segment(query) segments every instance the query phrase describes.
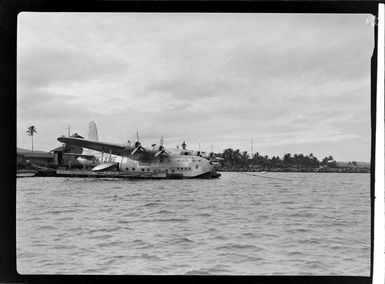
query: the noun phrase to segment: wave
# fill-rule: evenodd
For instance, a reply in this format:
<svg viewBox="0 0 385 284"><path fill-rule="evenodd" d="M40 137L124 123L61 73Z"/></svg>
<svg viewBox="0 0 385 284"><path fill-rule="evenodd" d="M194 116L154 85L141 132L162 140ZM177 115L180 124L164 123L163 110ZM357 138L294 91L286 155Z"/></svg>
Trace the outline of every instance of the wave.
<svg viewBox="0 0 385 284"><path fill-rule="evenodd" d="M58 215L56 214L67 213L72 213L79 212L82 210L74 209L69 209L65 210L61 210L47 211L46 213L51 214Z"/></svg>
<svg viewBox="0 0 385 284"><path fill-rule="evenodd" d="M315 261L314 260L310 261L306 261L305 263L305 266L307 266L312 269L323 268L327 267L327 265L323 262L319 261Z"/></svg>
<svg viewBox="0 0 385 284"><path fill-rule="evenodd" d="M75 218L71 217L65 217L56 219L58 221L63 221L72 220Z"/></svg>
<svg viewBox="0 0 385 284"><path fill-rule="evenodd" d="M173 212L166 210L163 209L155 213L164 214L168 214L173 213Z"/></svg>
<svg viewBox="0 0 385 284"><path fill-rule="evenodd" d="M239 250L237 249L244 250L261 250L263 249L259 247L254 245L248 244L228 244L221 246L217 247L217 249L222 249Z"/></svg>
<svg viewBox="0 0 385 284"><path fill-rule="evenodd" d="M188 271L185 273L183 274L188 275L210 275L210 273L206 270L202 269L200 270L192 270Z"/></svg>
<svg viewBox="0 0 385 284"><path fill-rule="evenodd" d="M120 230L120 228L118 227L114 227L110 228L103 228L93 229L86 232L92 234L99 233L103 233L107 232L108 233L114 231Z"/></svg>
<svg viewBox="0 0 385 284"><path fill-rule="evenodd" d="M191 243L195 242L190 239L186 237L181 237L177 239L172 243L174 243L178 244L183 243Z"/></svg>
<svg viewBox="0 0 385 284"><path fill-rule="evenodd" d="M141 206L143 207L147 207L160 205L161 203L154 202L151 202L147 203Z"/></svg>
<svg viewBox="0 0 385 284"><path fill-rule="evenodd" d="M98 244L99 247L114 247L118 246L119 247L123 244L125 243L121 241L111 241L113 242L109 242Z"/></svg>
<svg viewBox="0 0 385 284"><path fill-rule="evenodd" d="M242 233L241 235L246 237L250 237L255 238L253 237L258 237L258 235L254 233L248 232L244 232L246 233Z"/></svg>
<svg viewBox="0 0 385 284"><path fill-rule="evenodd" d="M211 214L207 213L199 213L197 214L196 215L196 216L207 217L213 216Z"/></svg>
<svg viewBox="0 0 385 284"><path fill-rule="evenodd" d="M152 260L161 260L161 258L155 255L153 255L144 253L142 254L141 254L140 258Z"/></svg>

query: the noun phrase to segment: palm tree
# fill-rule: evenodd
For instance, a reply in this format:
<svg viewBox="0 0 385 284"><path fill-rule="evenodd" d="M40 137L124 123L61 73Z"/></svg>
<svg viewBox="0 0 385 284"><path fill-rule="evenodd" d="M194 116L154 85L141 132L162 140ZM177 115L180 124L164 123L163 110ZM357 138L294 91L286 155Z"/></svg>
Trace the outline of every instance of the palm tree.
<svg viewBox="0 0 385 284"><path fill-rule="evenodd" d="M28 136L31 136L32 140L32 154L33 152L33 139L34 133L37 133L37 131L35 127L36 126L31 125L33 126L29 126L27 131L26 132Z"/></svg>

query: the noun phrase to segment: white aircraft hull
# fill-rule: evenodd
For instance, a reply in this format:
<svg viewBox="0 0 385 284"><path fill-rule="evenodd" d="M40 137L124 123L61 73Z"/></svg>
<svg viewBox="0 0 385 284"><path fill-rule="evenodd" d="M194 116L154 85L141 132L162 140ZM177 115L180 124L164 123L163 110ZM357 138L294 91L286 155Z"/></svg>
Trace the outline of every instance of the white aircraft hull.
<svg viewBox="0 0 385 284"><path fill-rule="evenodd" d="M133 160L124 156L120 161L116 163L116 167L121 175L136 177L168 178L184 178L207 177L219 177L215 174L215 170L208 160L195 156L175 156L162 159L158 159L146 162ZM94 172L111 170L111 163L106 163L98 166L93 169Z"/></svg>
<svg viewBox="0 0 385 284"><path fill-rule="evenodd" d="M210 161L205 158L185 150L173 149L169 150L164 148L162 144L158 147L154 144L152 149L145 148L140 144L139 140L132 145L131 143L123 144L119 144L75 137L59 137L57 140L63 143L81 147L102 153L102 156L108 155L108 162L103 162L93 167L92 170L93 175L101 176L110 174L112 176L137 177L164 178L172 178L219 177ZM84 165L91 162L96 162L95 155L81 154L78 160ZM92 160L87 161L88 157Z"/></svg>

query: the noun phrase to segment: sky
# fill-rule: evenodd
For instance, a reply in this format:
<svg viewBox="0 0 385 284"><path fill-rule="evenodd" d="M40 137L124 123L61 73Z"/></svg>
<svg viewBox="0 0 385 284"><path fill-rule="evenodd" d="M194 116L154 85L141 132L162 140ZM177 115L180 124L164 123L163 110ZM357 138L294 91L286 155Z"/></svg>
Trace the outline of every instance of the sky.
<svg viewBox="0 0 385 284"><path fill-rule="evenodd" d="M312 154L319 158L331 155L338 161L370 161L371 141L370 106L370 61L374 46L374 28L369 23L373 16L366 14L281 14L135 13L50 13L22 12L18 17L17 60L17 147L31 149L31 138L26 134L27 126L34 125L38 131L34 138L34 150L51 150L61 145L56 138L68 132L68 124L72 133L86 135L89 121L96 121L100 141L124 143L128 140L135 141L137 130L143 146L149 146L164 137L164 146L174 148L186 140L188 149L208 151L222 152L226 147L251 152L251 139L254 151L263 155L283 157L285 153Z"/></svg>

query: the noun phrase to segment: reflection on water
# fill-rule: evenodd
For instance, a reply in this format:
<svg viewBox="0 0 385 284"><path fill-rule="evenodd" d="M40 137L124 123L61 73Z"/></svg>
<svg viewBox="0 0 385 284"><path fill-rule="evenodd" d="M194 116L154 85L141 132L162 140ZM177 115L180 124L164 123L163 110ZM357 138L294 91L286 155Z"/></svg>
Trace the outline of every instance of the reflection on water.
<svg viewBox="0 0 385 284"><path fill-rule="evenodd" d="M368 276L370 271L370 199L369 174L296 173L267 173L263 175L290 180L269 179L237 173L222 173L221 179L205 180L123 180L81 178L27 178L17 179L17 271L22 274L196 274L303 275L353 275Z"/></svg>

